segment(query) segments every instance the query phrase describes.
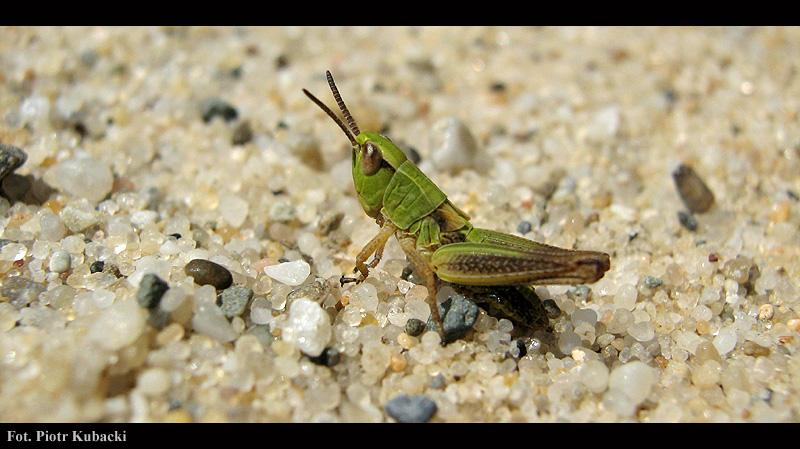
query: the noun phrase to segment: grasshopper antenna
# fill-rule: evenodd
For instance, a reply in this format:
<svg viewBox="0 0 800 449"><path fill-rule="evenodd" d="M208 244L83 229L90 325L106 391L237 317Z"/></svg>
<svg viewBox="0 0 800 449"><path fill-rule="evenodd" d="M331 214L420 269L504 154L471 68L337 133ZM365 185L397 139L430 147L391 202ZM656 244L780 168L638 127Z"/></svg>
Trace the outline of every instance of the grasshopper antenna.
<svg viewBox="0 0 800 449"><path fill-rule="evenodd" d="M341 97L332 77L331 72L327 69L326 74L327 80L338 106L342 112L351 130L355 136L359 136L360 131L354 120Z"/></svg>
<svg viewBox="0 0 800 449"><path fill-rule="evenodd" d="M337 117L335 113L317 98L306 89L301 90L330 117L331 117L344 132L347 137L350 141L353 146L357 146L357 143L353 136L344 123Z"/></svg>

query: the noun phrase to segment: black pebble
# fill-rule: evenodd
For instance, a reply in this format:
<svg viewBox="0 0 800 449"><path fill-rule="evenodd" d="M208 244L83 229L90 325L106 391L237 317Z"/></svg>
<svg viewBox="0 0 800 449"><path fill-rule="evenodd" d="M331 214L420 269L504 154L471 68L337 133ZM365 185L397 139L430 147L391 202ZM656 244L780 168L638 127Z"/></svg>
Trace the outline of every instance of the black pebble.
<svg viewBox="0 0 800 449"><path fill-rule="evenodd" d="M163 295L169 288L168 284L155 274L147 273L142 278L136 297L138 303L141 306L148 309L155 309L158 305Z"/></svg>
<svg viewBox="0 0 800 449"><path fill-rule="evenodd" d="M0 144L0 182L8 175L24 164L27 159L27 154L19 148L11 145Z"/></svg>
<svg viewBox="0 0 800 449"><path fill-rule="evenodd" d="M332 347L326 347L323 351L319 356L313 357L309 356L309 359L314 363L318 365L327 366L333 366L339 363L341 357L339 351Z"/></svg>
<svg viewBox="0 0 800 449"><path fill-rule="evenodd" d="M102 261L94 261L90 266L90 272L93 273L102 272L104 268L105 263Z"/></svg>
<svg viewBox="0 0 800 449"><path fill-rule="evenodd" d="M407 322L405 327L405 331L409 336L413 336L415 337L420 335L424 332L426 325L423 321L416 318L410 318Z"/></svg>
<svg viewBox="0 0 800 449"><path fill-rule="evenodd" d="M690 231L695 231L698 226L698 222L696 218L691 214L683 211L679 211L677 213L680 224Z"/></svg>
<svg viewBox="0 0 800 449"><path fill-rule="evenodd" d="M203 121L207 123L211 121L216 116L220 116L227 122L234 120L238 117L238 112L232 105L218 98L214 97L203 101L200 107Z"/></svg>
<svg viewBox="0 0 800 449"><path fill-rule="evenodd" d="M553 299L547 299L541 302L547 314L548 318L553 319L558 318L561 314L561 310Z"/></svg>
<svg viewBox="0 0 800 449"><path fill-rule="evenodd" d="M194 259L185 266L184 271L188 276L193 276L195 284L202 285L211 285L219 290L223 290L232 285L233 279L230 271L226 268L220 265L205 259Z"/></svg>

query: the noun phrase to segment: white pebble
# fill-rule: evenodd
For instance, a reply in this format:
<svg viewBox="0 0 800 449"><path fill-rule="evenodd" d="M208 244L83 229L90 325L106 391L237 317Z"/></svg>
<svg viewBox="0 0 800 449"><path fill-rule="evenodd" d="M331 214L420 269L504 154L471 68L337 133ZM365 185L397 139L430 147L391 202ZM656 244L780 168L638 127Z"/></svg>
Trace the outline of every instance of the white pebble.
<svg viewBox="0 0 800 449"><path fill-rule="evenodd" d="M724 355L732 351L735 347L737 343L737 336L735 331L729 327L727 327L720 330L716 337L713 339L712 343L717 350L720 355Z"/></svg>
<svg viewBox="0 0 800 449"><path fill-rule="evenodd" d="M63 238L66 233L66 227L60 218L56 215L52 213L43 213L40 219L40 231L39 238L42 240L54 242Z"/></svg>
<svg viewBox="0 0 800 449"><path fill-rule="evenodd" d="M602 142L616 135L620 126L620 111L617 105L612 105L605 108L596 114L592 122L587 129L587 137L591 140L597 142Z"/></svg>
<svg viewBox="0 0 800 449"><path fill-rule="evenodd" d="M157 396L166 392L170 386L170 378L168 373L162 368L150 368L140 374L137 380L137 386L140 391L146 395L151 396Z"/></svg>
<svg viewBox="0 0 800 449"><path fill-rule="evenodd" d="M192 318L192 325L195 330L223 343L233 341L237 336L237 334L219 308L213 302L200 302L200 304L196 304L196 308L195 313Z"/></svg>
<svg viewBox="0 0 800 449"><path fill-rule="evenodd" d="M578 375L581 382L594 393L600 393L604 391L608 385L609 373L608 367L602 362L598 360L590 360L581 366Z"/></svg>
<svg viewBox="0 0 800 449"><path fill-rule="evenodd" d="M9 261L10 262L18 260L23 259L27 253L27 248L24 244L13 242L4 245L0 251L0 258L5 261Z"/></svg>
<svg viewBox="0 0 800 449"><path fill-rule="evenodd" d="M55 179L59 186L70 194L80 198L84 198L93 203L97 203L105 198L113 188L113 176L110 167L106 162L89 158L74 158L59 163L54 169Z"/></svg>
<svg viewBox="0 0 800 449"><path fill-rule="evenodd" d="M150 224L155 223L158 218L158 213L154 211L150 210L143 210L134 212L130 216L130 220L132 224L136 227L140 229L144 228L146 225Z"/></svg>
<svg viewBox="0 0 800 449"><path fill-rule="evenodd" d="M114 303L115 297L115 293L104 289L98 289L93 292L93 296L92 298L95 304L98 308L105 309L109 307Z"/></svg>
<svg viewBox="0 0 800 449"><path fill-rule="evenodd" d="M295 261L282 263L265 267L264 270L265 274L279 282L291 286L297 286L303 283L310 273L310 264L301 259Z"/></svg>
<svg viewBox="0 0 800 449"><path fill-rule="evenodd" d="M251 309L250 314L250 318L254 324L262 325L269 324L272 320L273 317L270 308L262 307L259 307Z"/></svg>
<svg viewBox="0 0 800 449"><path fill-rule="evenodd" d="M239 228L244 223L249 211L249 206L247 202L238 196L232 195L221 198L218 208L218 210L224 219L234 228Z"/></svg>
<svg viewBox="0 0 800 449"><path fill-rule="evenodd" d="M648 321L642 321L644 322L639 322L632 325L628 328L628 334L632 337L638 341L642 342L646 342L652 340L655 336L655 330L653 325Z"/></svg>
<svg viewBox="0 0 800 449"><path fill-rule="evenodd" d="M170 288L165 292L160 301L159 306L163 311L170 312L176 310L183 302L187 296L187 293L181 288Z"/></svg>
<svg viewBox="0 0 800 449"><path fill-rule="evenodd" d="M581 345L581 340L579 335L572 331L566 331L561 333L558 342L558 348L562 353L569 354L572 350L574 348Z"/></svg>
<svg viewBox="0 0 800 449"><path fill-rule="evenodd" d="M135 300L118 301L105 310L92 325L87 335L88 339L97 343L104 348L114 351L122 348L134 342L145 328L145 313Z"/></svg>
<svg viewBox="0 0 800 449"><path fill-rule="evenodd" d="M67 251L62 249L54 252L51 256L49 264L49 271L57 273L61 273L65 272L70 269L71 263L70 253Z"/></svg>
<svg viewBox="0 0 800 449"><path fill-rule="evenodd" d="M652 388L658 380L658 375L653 369L640 361L636 360L617 367L610 373L608 384L610 390L616 390L623 393L634 405L638 405L646 399Z"/></svg>
<svg viewBox="0 0 800 449"><path fill-rule="evenodd" d="M592 326L596 325L597 319L597 313L592 309L587 308L585 309L579 309L573 312L571 316L571 321L573 326L577 327L582 323L586 323Z"/></svg>
<svg viewBox="0 0 800 449"><path fill-rule="evenodd" d="M332 335L332 329L328 314L317 302L303 299L293 301L289 309L289 317L282 331L282 339L292 344L304 353L312 357L319 356L326 346Z"/></svg>
<svg viewBox="0 0 800 449"><path fill-rule="evenodd" d="M439 170L453 172L467 168L474 168L479 166L478 161L479 154L477 142L465 125L456 116L448 116L435 123L432 127L430 132L431 160L434 166Z"/></svg>
<svg viewBox="0 0 800 449"><path fill-rule="evenodd" d="M638 292L635 286L630 284L623 284L618 290L614 298L614 303L618 308L622 308L628 310L633 310L635 307L638 295Z"/></svg>

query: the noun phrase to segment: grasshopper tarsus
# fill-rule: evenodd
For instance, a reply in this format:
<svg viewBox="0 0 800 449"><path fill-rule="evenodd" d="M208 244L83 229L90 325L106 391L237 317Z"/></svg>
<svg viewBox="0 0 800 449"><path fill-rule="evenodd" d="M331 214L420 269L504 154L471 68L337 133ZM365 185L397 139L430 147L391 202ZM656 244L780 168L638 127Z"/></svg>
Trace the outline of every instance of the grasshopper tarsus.
<svg viewBox="0 0 800 449"><path fill-rule="evenodd" d="M345 284L350 283L357 283L359 282L359 278L351 278L343 276L342 276L339 281L341 286L343 287Z"/></svg>

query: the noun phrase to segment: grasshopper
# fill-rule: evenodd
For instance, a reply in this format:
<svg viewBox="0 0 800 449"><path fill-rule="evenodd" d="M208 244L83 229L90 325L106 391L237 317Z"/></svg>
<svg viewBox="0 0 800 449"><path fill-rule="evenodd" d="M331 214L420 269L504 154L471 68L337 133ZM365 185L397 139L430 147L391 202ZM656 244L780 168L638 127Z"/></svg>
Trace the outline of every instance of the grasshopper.
<svg viewBox="0 0 800 449"><path fill-rule="evenodd" d="M366 214L375 220L380 227L378 234L366 244L356 257L354 273L360 273L356 278L341 277L340 283L363 282L381 259L387 240L394 235L413 266L423 279L428 291L426 300L430 307L432 318L444 345L446 341L436 300L437 279L464 287L467 291L482 292L503 312L516 321L529 326L541 316L542 307L530 284L583 284L598 281L610 267L609 255L602 252L564 249L493 230L477 228L470 223L470 217L450 201L444 193L387 137L372 131L360 131L339 93L331 73L326 71L327 82L347 124L307 89L302 91L340 127L352 145L352 174L357 197ZM514 288L513 295L502 295Z"/></svg>

